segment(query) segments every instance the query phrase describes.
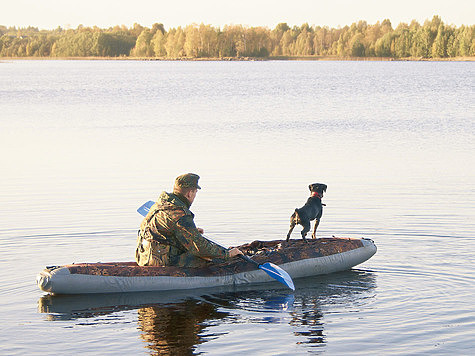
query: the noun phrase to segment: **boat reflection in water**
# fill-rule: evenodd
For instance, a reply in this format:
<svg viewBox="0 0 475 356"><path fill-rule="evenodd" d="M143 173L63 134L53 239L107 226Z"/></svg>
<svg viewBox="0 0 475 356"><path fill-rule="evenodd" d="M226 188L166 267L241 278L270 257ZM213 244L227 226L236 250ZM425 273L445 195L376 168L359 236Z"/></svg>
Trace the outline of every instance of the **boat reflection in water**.
<svg viewBox="0 0 475 356"><path fill-rule="evenodd" d="M47 320L68 320L86 325L85 319L91 318L91 325L111 322L106 317L113 317L116 324L121 317L126 323L136 320L143 340L151 353L182 354L192 354L200 344L217 339L229 333L230 325L236 326L239 333L239 324L245 325L247 331L254 324L270 324L284 326L284 337L292 343L312 347L320 347L326 344L322 310L336 312L340 309L356 308L364 304L373 297L376 284L374 273L366 271L352 270L344 272L295 280L296 292L281 288L278 283L235 288L227 288L208 290L172 291L168 292L73 295L58 296L46 295L39 299L39 312L47 314Z"/></svg>

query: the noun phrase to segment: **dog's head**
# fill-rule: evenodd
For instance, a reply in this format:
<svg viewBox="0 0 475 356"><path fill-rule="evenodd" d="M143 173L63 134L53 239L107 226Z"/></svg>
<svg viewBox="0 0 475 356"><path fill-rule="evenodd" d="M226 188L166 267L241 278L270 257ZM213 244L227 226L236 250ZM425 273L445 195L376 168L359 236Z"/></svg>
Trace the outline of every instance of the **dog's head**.
<svg viewBox="0 0 475 356"><path fill-rule="evenodd" d="M314 184L310 184L309 187L310 192L315 192L319 194L319 196L323 196L323 193L326 192L327 186L326 184L318 183L312 183Z"/></svg>

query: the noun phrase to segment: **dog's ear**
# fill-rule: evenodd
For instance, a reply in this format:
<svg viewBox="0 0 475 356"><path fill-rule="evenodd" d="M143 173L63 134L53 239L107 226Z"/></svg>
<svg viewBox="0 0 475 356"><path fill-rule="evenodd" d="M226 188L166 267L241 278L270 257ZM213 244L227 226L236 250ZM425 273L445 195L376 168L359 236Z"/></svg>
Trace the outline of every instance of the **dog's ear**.
<svg viewBox="0 0 475 356"><path fill-rule="evenodd" d="M321 184L322 188L322 189L325 193L327 189L327 185L325 184Z"/></svg>
<svg viewBox="0 0 475 356"><path fill-rule="evenodd" d="M310 191L311 192L312 192L313 184L310 184L308 187Z"/></svg>

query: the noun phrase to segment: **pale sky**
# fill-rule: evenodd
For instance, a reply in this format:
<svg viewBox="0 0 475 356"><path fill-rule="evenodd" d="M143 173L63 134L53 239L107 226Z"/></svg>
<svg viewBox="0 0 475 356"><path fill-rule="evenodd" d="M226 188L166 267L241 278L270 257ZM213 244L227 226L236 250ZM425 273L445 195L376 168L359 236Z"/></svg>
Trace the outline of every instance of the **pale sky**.
<svg viewBox="0 0 475 356"><path fill-rule="evenodd" d="M413 18L422 23L438 14L445 23L458 26L475 24L475 0L300 0L235 0L231 1L219 0L58 0L11 0L2 3L0 9L0 25L21 27L32 26L42 29L52 29L60 26L64 28L76 28L79 24L104 28L119 25L133 26L134 22L149 27L154 23L163 23L166 29L179 26L184 26L194 23L202 23L221 27L227 24L240 24L248 26L266 26L273 29L279 22L286 22L291 26L304 24L335 27L348 25L359 20L366 20L370 25L389 17L394 28L401 22L409 23Z"/></svg>

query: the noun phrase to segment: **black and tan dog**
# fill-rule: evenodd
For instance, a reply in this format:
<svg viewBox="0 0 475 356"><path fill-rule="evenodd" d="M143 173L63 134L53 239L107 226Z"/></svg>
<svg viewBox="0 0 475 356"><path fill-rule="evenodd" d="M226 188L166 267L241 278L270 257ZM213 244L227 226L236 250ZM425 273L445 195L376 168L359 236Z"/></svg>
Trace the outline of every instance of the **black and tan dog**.
<svg viewBox="0 0 475 356"><path fill-rule="evenodd" d="M319 224L323 211L323 206L326 206L321 201L324 191L326 193L327 185L320 183L309 184L309 189L311 194L304 206L295 210L290 219L290 229L287 235L286 241L289 241L291 233L296 225L298 224L303 226L301 233L303 240L307 243L306 235L310 229L310 222L315 219L315 223L312 238L316 239L316 230Z"/></svg>

